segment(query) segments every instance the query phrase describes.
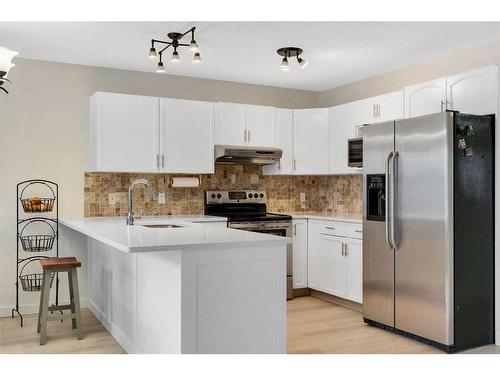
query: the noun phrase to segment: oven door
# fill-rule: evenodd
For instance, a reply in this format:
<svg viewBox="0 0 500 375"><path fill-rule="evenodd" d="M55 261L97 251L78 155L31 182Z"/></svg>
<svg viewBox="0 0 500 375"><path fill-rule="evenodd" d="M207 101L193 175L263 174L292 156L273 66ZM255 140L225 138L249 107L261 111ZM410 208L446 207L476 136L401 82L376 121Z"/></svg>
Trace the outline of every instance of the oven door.
<svg viewBox="0 0 500 375"><path fill-rule="evenodd" d="M233 223L229 222L228 226L233 229L237 229L262 233L286 237L292 237L292 223L287 221L282 221L278 222L241 222ZM293 244L287 244L287 264L286 268L287 278L287 299L293 298Z"/></svg>

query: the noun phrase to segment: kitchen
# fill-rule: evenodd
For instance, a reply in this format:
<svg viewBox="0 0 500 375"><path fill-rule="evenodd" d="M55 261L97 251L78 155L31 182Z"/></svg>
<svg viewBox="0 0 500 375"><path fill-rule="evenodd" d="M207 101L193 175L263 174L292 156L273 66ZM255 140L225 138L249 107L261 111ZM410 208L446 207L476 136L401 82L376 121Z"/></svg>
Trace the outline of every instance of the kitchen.
<svg viewBox="0 0 500 375"><path fill-rule="evenodd" d="M98 352L88 346L94 331L85 332L90 325L111 344L102 352L157 353L436 353L454 350L453 340L436 349L432 344L446 342L431 337L429 344L364 324L363 318L373 320L367 313L366 247L373 243L367 219L367 179L370 174L385 175L384 166L370 173L372 158L367 158L365 130L384 124L433 114L455 116L446 110L488 117L498 111L498 55L500 29L497 24L445 27L464 38L475 28L478 42L460 48L451 46L448 53L431 53L387 71L374 72L326 89L299 89L313 84L296 84L295 88L218 80L189 76L198 66L193 63L185 73L169 73L182 65L166 64L167 74L156 74L147 54L151 47L147 39L140 58L146 61L151 71L63 60L52 50L52 59L38 55L20 42L38 32L68 34L67 39L87 32L106 33L95 25L57 25L1 23L5 46L20 52L4 86L10 92L1 98L1 123L9 124L3 139L23 139L27 148L3 140L1 160L16 160L15 166L5 165L6 182L1 188L5 199L2 217L5 249L14 249L2 255L1 324L5 326L6 345L0 343L0 352L63 352L66 345L74 352ZM63 256L76 256L83 266L78 274L83 316L84 340L78 341L67 324L48 323L46 345L39 346L35 324L39 293L20 293L20 303L13 319L16 240L12 235L15 227L15 185L36 177L58 182L59 247ZM172 31L184 32L194 25L205 68L210 62L210 41L238 31L238 24L158 23L152 33L143 24L107 26L154 39ZM314 67L314 58L304 44L303 58L311 61L306 68L290 57L288 73L280 71L281 56L273 49L270 59L277 65L273 75L293 73L292 79ZM480 319L488 332L481 345L482 353L498 353L499 328ZM370 26L388 33L406 29L416 43L427 41L406 23ZM493 322L494 263L492 251L486 263L492 266L486 283ZM29 332L29 342L20 347L15 337L21 332ZM160 327L154 317L169 313L168 325ZM492 159L490 163L490 180L481 179L483 187L493 186ZM61 301L67 301L65 278L61 278ZM137 179L151 185L152 193L140 185L130 188ZM26 151L41 143L48 147L35 154ZM207 251L218 261L204 268ZM475 137L466 128L463 138L470 143ZM190 53L186 50L180 53L187 66ZM493 212L484 212L492 227ZM197 285L189 285L185 280L198 278ZM184 327L173 337L169 334L177 327ZM473 125L478 138L482 125ZM19 312L27 323L21 329ZM242 328L241 319L245 319L250 329ZM379 212L388 199L379 200ZM225 267L231 261L242 268ZM173 296L162 301L161 292ZM219 332L225 321L228 332ZM473 156L483 151L475 146ZM267 26L255 22L254 29ZM217 30L211 36L209 25ZM360 138L364 149L360 156ZM492 207L491 195L486 206Z"/></svg>

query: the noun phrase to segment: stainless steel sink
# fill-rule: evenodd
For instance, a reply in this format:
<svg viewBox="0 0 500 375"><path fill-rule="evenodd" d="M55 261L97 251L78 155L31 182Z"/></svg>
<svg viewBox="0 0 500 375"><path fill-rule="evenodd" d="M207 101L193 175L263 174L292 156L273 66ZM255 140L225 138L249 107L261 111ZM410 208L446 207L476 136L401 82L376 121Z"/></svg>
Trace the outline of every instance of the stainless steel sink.
<svg viewBox="0 0 500 375"><path fill-rule="evenodd" d="M164 228L164 229L171 228L179 228L183 227L183 225L173 224L144 224L141 226L151 228L159 228L157 229Z"/></svg>

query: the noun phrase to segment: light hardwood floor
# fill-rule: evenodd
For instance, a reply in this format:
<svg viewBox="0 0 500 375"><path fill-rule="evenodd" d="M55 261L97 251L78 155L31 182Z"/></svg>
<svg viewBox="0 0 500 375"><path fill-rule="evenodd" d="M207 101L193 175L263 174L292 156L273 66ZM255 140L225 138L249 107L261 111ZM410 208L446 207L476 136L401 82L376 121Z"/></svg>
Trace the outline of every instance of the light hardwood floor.
<svg viewBox="0 0 500 375"><path fill-rule="evenodd" d="M364 324L360 313L311 297L300 297L288 302L288 353L363 354L368 353L391 354L402 353L406 354L417 353L427 354L443 352L421 343ZM79 341L72 330L70 320L48 322L48 344L39 346L39 337L36 333L36 314L25 316L25 326L20 328L18 319L0 318L0 353L124 353L123 349L103 327L89 310L83 308L82 313L84 340ZM500 353L500 346L489 346L472 350L471 353Z"/></svg>

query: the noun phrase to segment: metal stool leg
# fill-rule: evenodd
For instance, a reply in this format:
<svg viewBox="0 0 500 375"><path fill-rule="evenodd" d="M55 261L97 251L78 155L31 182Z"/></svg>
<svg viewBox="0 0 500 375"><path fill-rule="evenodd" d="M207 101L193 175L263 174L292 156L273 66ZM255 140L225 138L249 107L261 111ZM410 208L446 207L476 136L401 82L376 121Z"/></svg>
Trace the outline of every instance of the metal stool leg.
<svg viewBox="0 0 500 375"><path fill-rule="evenodd" d="M44 345L46 342L47 320L47 317L49 305L49 299L50 285L51 271L44 270L43 274L42 289L41 293L42 293L41 301L43 301L41 308L41 312L40 323L41 327L40 332L40 345Z"/></svg>
<svg viewBox="0 0 500 375"><path fill-rule="evenodd" d="M69 290L70 301L71 311L72 314L75 314L74 289L73 283L72 270L67 271L68 278ZM72 320L72 327L73 329L77 328L76 318L76 314L75 316Z"/></svg>
<svg viewBox="0 0 500 375"><path fill-rule="evenodd" d="M72 285L73 293L73 302L74 300L73 306L75 313L76 326L77 336L79 340L83 339L81 325L80 303L79 294L78 280L77 275L77 269L75 268L71 270Z"/></svg>
<svg viewBox="0 0 500 375"><path fill-rule="evenodd" d="M43 296L44 296L43 290L45 285L44 279L44 275L42 275L42 287L40 295L39 310L37 322L37 333L40 333L41 325L41 320L42 310L44 302Z"/></svg>

